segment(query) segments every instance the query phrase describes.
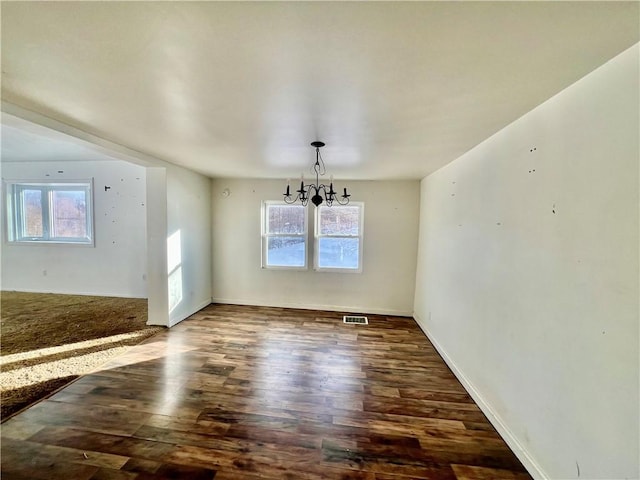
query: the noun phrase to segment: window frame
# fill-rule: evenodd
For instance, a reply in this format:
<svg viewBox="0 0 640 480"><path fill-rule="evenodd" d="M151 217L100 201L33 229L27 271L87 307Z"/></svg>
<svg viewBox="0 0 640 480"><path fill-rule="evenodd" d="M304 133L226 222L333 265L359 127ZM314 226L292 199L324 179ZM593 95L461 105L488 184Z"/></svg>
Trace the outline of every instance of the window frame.
<svg viewBox="0 0 640 480"><path fill-rule="evenodd" d="M5 192L5 217L6 233L5 241L13 245L71 245L95 247L93 178L87 179L67 180L54 182L45 180L4 180L3 184ZM84 191L86 208L85 213L86 217L85 226L87 235L83 237L59 237L54 236L53 214L54 204L52 200L53 193L57 191ZM23 235L24 219L23 211L24 207L20 197L22 192L28 190L37 190L41 191L42 209L42 237Z"/></svg>
<svg viewBox="0 0 640 480"><path fill-rule="evenodd" d="M362 273L363 269L363 249L364 227L364 202L349 202L349 205L333 205L330 207L325 205L321 205L315 208L314 217L314 249L313 254L314 266L314 270L319 272L348 273ZM358 268L338 267L320 267L319 262L320 249L319 244L321 238L358 238ZM321 210L325 208L330 209L348 208L351 207L359 207L359 224L358 235L341 235L321 234L320 221Z"/></svg>
<svg viewBox="0 0 640 480"><path fill-rule="evenodd" d="M306 206L290 204L283 201L272 201L268 200L262 202L261 215L261 268L272 270L308 270L309 245L308 234L309 227L308 224L308 209ZM300 266L272 265L267 265L268 255L267 249L269 238L276 238L278 237L299 237L303 239L304 243L304 264ZM288 233L284 234L278 233L268 233L268 210L271 205L276 206L284 206L289 207L302 208L304 213L304 231L299 234Z"/></svg>

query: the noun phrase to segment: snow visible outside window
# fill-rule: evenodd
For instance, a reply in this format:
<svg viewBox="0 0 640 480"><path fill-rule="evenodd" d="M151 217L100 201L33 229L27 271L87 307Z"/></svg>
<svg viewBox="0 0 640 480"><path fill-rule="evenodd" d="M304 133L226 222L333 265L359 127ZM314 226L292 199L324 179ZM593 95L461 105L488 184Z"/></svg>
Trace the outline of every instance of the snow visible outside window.
<svg viewBox="0 0 640 480"><path fill-rule="evenodd" d="M288 268L305 269L307 264L307 208L300 205L289 205L279 202L264 202L263 209L263 255L262 264L263 268Z"/></svg>
<svg viewBox="0 0 640 480"><path fill-rule="evenodd" d="M316 237L314 258L315 268L319 270L354 271L359 273L362 269L362 239L363 217L363 203L357 203L346 206L335 206L330 207L324 206L317 207L316 214L315 231Z"/></svg>

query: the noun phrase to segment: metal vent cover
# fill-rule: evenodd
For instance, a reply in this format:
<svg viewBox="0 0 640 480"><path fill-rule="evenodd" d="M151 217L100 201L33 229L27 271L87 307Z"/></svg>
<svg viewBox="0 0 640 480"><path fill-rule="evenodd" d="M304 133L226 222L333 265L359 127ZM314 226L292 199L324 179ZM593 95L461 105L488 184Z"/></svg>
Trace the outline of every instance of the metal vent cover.
<svg viewBox="0 0 640 480"><path fill-rule="evenodd" d="M368 325L368 318L365 316L360 316L346 315L344 316L343 317L343 323L348 324L359 324Z"/></svg>

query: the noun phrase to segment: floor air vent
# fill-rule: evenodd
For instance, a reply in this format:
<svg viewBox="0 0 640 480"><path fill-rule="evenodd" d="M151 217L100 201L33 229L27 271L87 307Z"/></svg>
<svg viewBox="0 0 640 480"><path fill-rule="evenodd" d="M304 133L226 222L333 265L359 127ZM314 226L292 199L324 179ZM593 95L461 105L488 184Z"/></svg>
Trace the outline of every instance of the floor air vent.
<svg viewBox="0 0 640 480"><path fill-rule="evenodd" d="M362 324L367 325L368 321L367 317L363 316L349 316L345 315L343 318L343 322L346 324Z"/></svg>

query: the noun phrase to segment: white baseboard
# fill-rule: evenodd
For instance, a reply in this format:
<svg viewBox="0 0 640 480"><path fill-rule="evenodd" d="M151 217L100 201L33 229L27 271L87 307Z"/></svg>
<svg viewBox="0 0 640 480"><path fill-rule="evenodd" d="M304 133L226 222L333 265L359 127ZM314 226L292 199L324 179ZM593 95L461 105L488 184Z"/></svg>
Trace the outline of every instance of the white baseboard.
<svg viewBox="0 0 640 480"><path fill-rule="evenodd" d="M417 316L414 311L413 316L419 326L457 378L492 424L530 474L537 480L546 480L550 478L526 450L492 407L486 402L481 394L472 383L457 366L453 360L433 336L430 332L425 322Z"/></svg>
<svg viewBox="0 0 640 480"><path fill-rule="evenodd" d="M301 304L282 302L278 303L249 301L240 299L235 299L219 298L213 297L212 303L237 305L256 306L313 310L318 310L355 313L366 313L371 314L395 316L412 317L412 312L400 310L370 308L370 307L351 306L316 304Z"/></svg>

